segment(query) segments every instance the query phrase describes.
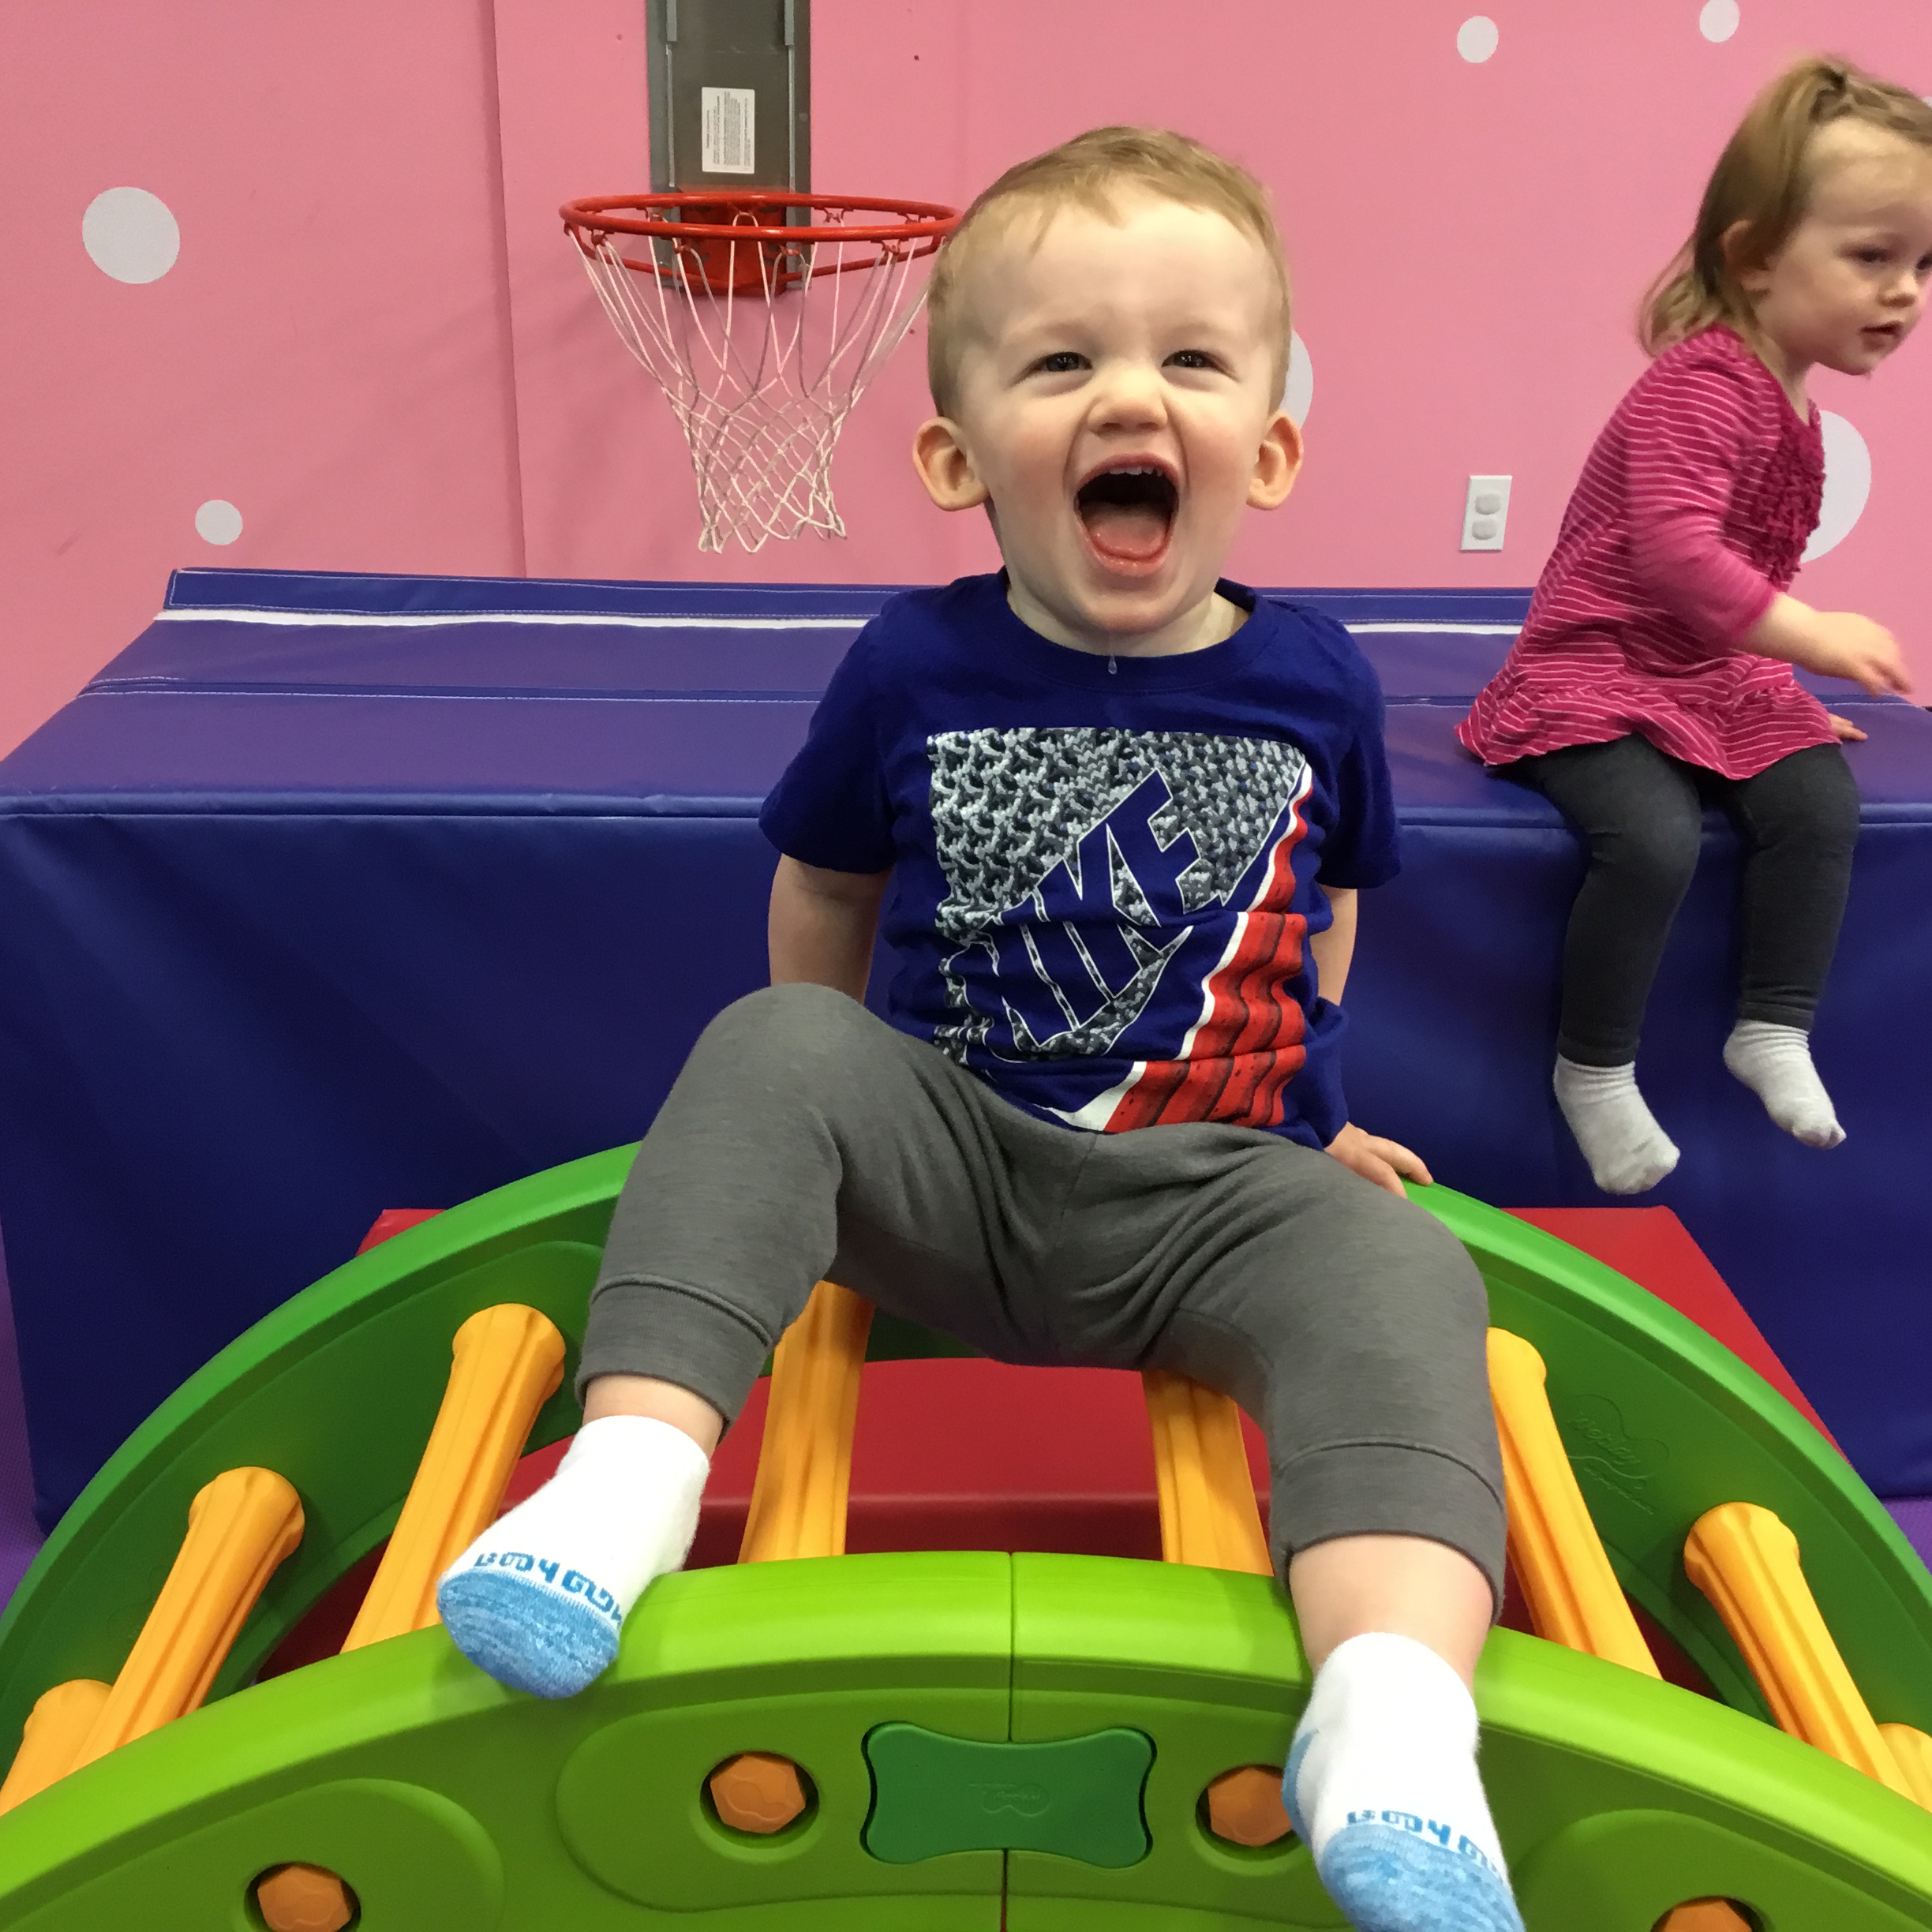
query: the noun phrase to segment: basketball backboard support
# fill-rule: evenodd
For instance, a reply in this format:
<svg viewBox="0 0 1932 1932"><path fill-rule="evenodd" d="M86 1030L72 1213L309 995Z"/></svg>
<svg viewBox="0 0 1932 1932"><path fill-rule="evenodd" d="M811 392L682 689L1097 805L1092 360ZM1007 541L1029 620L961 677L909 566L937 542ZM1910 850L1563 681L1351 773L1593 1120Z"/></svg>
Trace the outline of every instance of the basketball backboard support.
<svg viewBox="0 0 1932 1932"><path fill-rule="evenodd" d="M652 192L575 198L559 210L598 298L628 351L666 395L690 446L701 512L700 549L715 552L732 540L755 552L769 539L846 534L832 495L829 464L842 425L873 376L894 350L923 304L926 263L958 222L956 208L900 198L814 194L811 187L809 0L646 0Z"/></svg>
<svg viewBox="0 0 1932 1932"><path fill-rule="evenodd" d="M765 187L808 192L811 187L809 0L646 0L651 184L655 193Z"/></svg>

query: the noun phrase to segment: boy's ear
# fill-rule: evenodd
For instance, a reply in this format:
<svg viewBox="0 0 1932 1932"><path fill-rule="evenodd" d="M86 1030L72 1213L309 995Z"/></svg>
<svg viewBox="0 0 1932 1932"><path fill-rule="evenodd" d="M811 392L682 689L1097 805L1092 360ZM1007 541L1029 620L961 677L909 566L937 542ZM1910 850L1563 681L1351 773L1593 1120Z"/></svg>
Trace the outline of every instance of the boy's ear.
<svg viewBox="0 0 1932 1932"><path fill-rule="evenodd" d="M1304 446L1300 429L1285 411L1277 410L1264 430L1246 500L1249 506L1268 510L1279 507L1290 492L1302 464Z"/></svg>
<svg viewBox="0 0 1932 1932"><path fill-rule="evenodd" d="M958 426L949 418L937 416L922 425L915 435L913 451L914 463L932 501L942 510L954 511L973 508L987 501L988 494L961 440Z"/></svg>

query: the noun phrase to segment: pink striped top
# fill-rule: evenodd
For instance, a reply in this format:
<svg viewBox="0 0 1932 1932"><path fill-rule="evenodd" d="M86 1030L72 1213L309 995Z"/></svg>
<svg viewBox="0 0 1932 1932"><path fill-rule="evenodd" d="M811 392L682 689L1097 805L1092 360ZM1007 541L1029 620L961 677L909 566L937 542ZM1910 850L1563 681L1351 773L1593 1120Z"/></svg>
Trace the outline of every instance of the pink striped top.
<svg viewBox="0 0 1932 1932"><path fill-rule="evenodd" d="M1736 779L1754 775L1788 753L1835 738L1824 707L1796 682L1791 665L1739 649L1739 642L1792 580L1821 507L1824 461L1818 410L1801 422L1773 373L1732 330L1716 327L1665 351L1628 391L1589 452L1515 646L1456 730L1460 742L1492 767L1563 747L1642 734L1666 754Z"/></svg>

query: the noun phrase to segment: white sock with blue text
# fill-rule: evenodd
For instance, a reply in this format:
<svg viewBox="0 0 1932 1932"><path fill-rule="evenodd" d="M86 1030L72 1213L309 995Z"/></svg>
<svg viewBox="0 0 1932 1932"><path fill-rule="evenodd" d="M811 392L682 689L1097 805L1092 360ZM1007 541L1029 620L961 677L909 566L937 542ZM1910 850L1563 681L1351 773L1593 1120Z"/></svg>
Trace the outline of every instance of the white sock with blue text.
<svg viewBox="0 0 1932 1932"><path fill-rule="evenodd" d="M1477 1717L1470 1692L1449 1664L1418 1641L1391 1633L1357 1635L1338 1646L1320 1670L1294 1739L1284 1781L1284 1797L1295 1829L1310 1848L1325 1889L1360 1932L1522 1932L1476 1762Z"/></svg>
<svg viewBox="0 0 1932 1932"><path fill-rule="evenodd" d="M438 1581L437 1609L457 1648L489 1676L512 1687L552 1698L572 1695L591 1683L616 1657L623 1620L651 1580L680 1566L692 1542L710 1461L695 1441L672 1425L649 1418L615 1415L584 1425L549 1482L481 1534Z"/></svg>

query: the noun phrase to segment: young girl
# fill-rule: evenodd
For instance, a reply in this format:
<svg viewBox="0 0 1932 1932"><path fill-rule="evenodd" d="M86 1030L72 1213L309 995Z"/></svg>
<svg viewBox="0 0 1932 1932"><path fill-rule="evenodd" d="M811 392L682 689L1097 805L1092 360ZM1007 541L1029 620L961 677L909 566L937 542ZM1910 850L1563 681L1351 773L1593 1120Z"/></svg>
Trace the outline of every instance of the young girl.
<svg viewBox="0 0 1932 1932"><path fill-rule="evenodd" d="M1755 101L1717 163L1689 243L1646 300L1639 337L1656 360L1621 402L1588 458L1518 642L1457 732L1484 763L1542 791L1588 841L1591 860L1568 924L1555 1093L1600 1189L1639 1193L1661 1181L1679 1158L1636 1088L1634 1066L1646 1001L1670 926L1695 867L1705 802L1727 810L1744 839L1742 997L1724 1060L1780 1126L1808 1145L1829 1148L1844 1137L1810 1060L1807 1033L1836 945L1858 827L1858 792L1837 741L1864 736L1800 687L1791 667L1852 680L1876 695L1909 688L1896 641L1863 616L1816 611L1786 593L1820 510L1824 467L1819 418L1804 386L1813 365L1867 374L1899 346L1919 320L1932 266L1932 108L1918 96L1830 59L1803 59Z"/></svg>

